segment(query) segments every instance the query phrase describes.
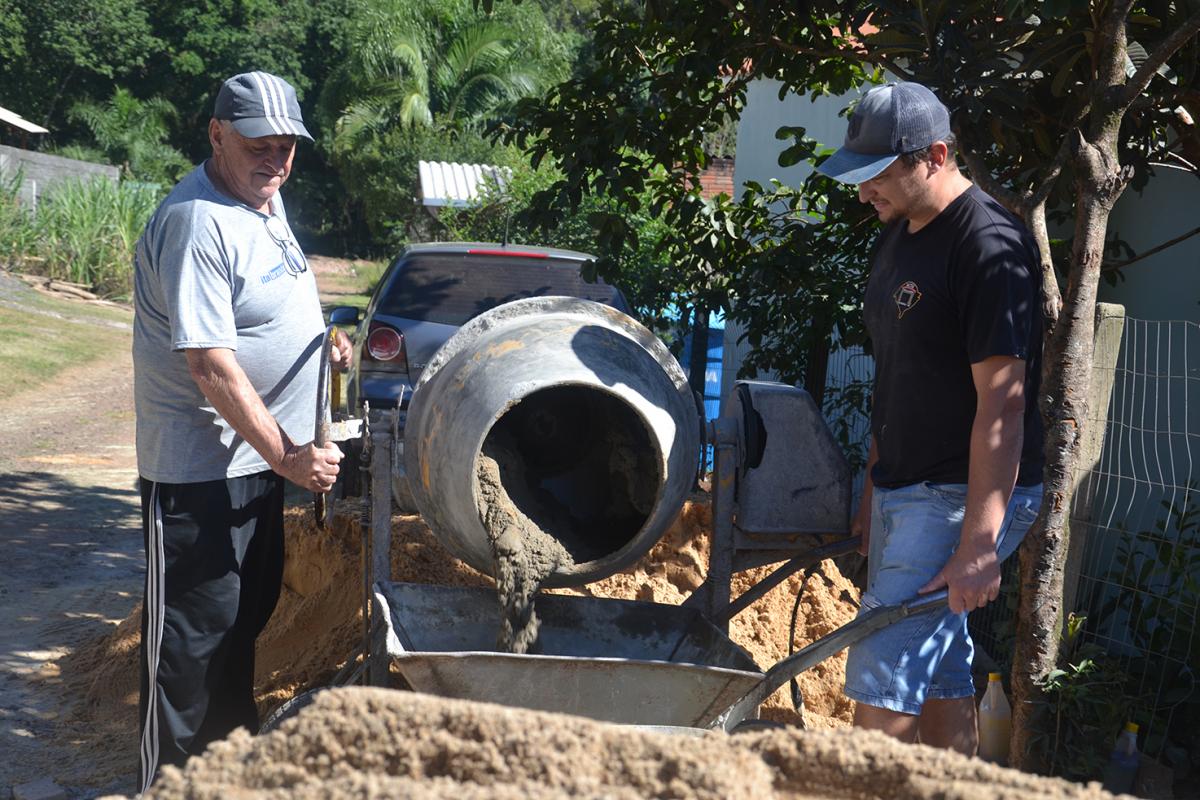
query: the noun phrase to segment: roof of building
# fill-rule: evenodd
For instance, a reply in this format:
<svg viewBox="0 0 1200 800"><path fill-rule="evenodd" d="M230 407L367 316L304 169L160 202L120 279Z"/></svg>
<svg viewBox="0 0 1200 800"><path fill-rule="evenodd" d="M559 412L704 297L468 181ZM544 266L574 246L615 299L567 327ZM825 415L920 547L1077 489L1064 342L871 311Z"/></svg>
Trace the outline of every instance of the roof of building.
<svg viewBox="0 0 1200 800"><path fill-rule="evenodd" d="M0 121L6 123L29 133L48 133L49 130L26 120L16 113L0 107Z"/></svg>
<svg viewBox="0 0 1200 800"><path fill-rule="evenodd" d="M466 207L473 204L479 200L481 190L486 181L493 181L502 187L511 176L511 170L506 167L433 161L419 161L420 195L424 206L436 206Z"/></svg>

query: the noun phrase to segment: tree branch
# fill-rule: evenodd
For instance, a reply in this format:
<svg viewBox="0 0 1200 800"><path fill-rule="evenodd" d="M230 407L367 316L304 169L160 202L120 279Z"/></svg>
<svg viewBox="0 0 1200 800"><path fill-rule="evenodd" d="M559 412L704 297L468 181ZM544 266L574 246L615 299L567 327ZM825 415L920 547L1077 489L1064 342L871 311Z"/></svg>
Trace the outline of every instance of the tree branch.
<svg viewBox="0 0 1200 800"><path fill-rule="evenodd" d="M1119 0L1105 13L1101 22L1097 27L1095 53L1103 56L1109 53L1122 32L1129 14L1135 4L1135 0Z"/></svg>
<svg viewBox="0 0 1200 800"><path fill-rule="evenodd" d="M1041 174L1039 184L1026 200L1030 207L1036 206L1044 203L1052 190L1054 184L1071 156L1072 150L1070 134L1064 136L1052 162L1046 172Z"/></svg>
<svg viewBox="0 0 1200 800"><path fill-rule="evenodd" d="M1163 243L1120 263L1104 265L1101 272L1114 272L1163 251L1196 235L1200 234L1200 227L1197 227L1175 238Z"/></svg>
<svg viewBox="0 0 1200 800"><path fill-rule="evenodd" d="M1180 171L1200 177L1200 173L1197 173L1196 166L1181 158L1182 164L1176 164L1159 161L1152 161L1148 162L1150 166L1160 168ZM1168 152L1168 156L1175 155Z"/></svg>
<svg viewBox="0 0 1200 800"><path fill-rule="evenodd" d="M1145 89L1160 67L1200 30L1200 11L1196 11L1190 16L1151 52L1143 63L1125 85L1120 96L1120 108L1126 108Z"/></svg>
<svg viewBox="0 0 1200 800"><path fill-rule="evenodd" d="M1037 243L1041 276L1041 289L1042 311L1048 332L1053 330L1061 313L1062 303L1061 293L1051 254L1049 233L1046 222L1045 202L1026 206L1025 222Z"/></svg>
<svg viewBox="0 0 1200 800"><path fill-rule="evenodd" d="M905 81L913 81L914 78L912 74L898 66L893 59L880 56L876 56L874 60L892 72L898 77Z"/></svg>
<svg viewBox="0 0 1200 800"><path fill-rule="evenodd" d="M971 179L987 193L996 199L1015 214L1021 215L1022 199L1020 195L1004 186L992 176L989 170L981 157L973 151L961 147L960 152L971 174Z"/></svg>

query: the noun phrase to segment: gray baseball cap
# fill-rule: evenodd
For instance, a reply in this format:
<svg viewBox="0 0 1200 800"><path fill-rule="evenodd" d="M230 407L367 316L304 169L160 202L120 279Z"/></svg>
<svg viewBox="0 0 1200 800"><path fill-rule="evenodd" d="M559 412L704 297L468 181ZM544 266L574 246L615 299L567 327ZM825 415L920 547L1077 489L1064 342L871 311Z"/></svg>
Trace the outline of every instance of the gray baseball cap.
<svg viewBox="0 0 1200 800"><path fill-rule="evenodd" d="M918 151L950 136L951 130L948 110L927 87L913 82L902 82L872 88L862 97L851 116L843 147L816 168L818 172L845 183L858 184L874 178L904 153Z"/></svg>
<svg viewBox="0 0 1200 800"><path fill-rule="evenodd" d="M265 72L257 71L233 76L224 82L217 96L213 114L215 119L231 121L235 130L246 138L256 138L273 135L294 135L314 139L304 125L294 88L282 78Z"/></svg>

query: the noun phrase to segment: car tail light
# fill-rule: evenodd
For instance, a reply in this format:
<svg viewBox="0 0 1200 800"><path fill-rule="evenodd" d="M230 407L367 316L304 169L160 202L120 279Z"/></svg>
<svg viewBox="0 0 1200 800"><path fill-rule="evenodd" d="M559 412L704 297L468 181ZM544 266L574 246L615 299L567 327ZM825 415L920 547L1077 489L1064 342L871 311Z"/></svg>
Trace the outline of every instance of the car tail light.
<svg viewBox="0 0 1200 800"><path fill-rule="evenodd" d="M364 350L369 360L379 362L402 369L407 370L407 360L403 334L391 326L374 321L370 326Z"/></svg>

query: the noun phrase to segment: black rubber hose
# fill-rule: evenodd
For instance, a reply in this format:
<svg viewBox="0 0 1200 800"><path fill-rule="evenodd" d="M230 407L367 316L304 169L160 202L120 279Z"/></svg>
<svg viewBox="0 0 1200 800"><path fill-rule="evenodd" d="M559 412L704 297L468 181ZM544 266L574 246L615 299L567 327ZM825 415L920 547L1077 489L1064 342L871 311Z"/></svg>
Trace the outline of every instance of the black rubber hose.
<svg viewBox="0 0 1200 800"><path fill-rule="evenodd" d="M788 656L794 655L795 647L795 640L798 618L798 614L804 590L804 585L811 573L811 567L803 569L800 573L801 577L799 588L797 592L790 619L788 643ZM798 681L798 676L793 676L790 681L790 692L792 704L800 720L799 727L807 730L804 714L804 702Z"/></svg>

